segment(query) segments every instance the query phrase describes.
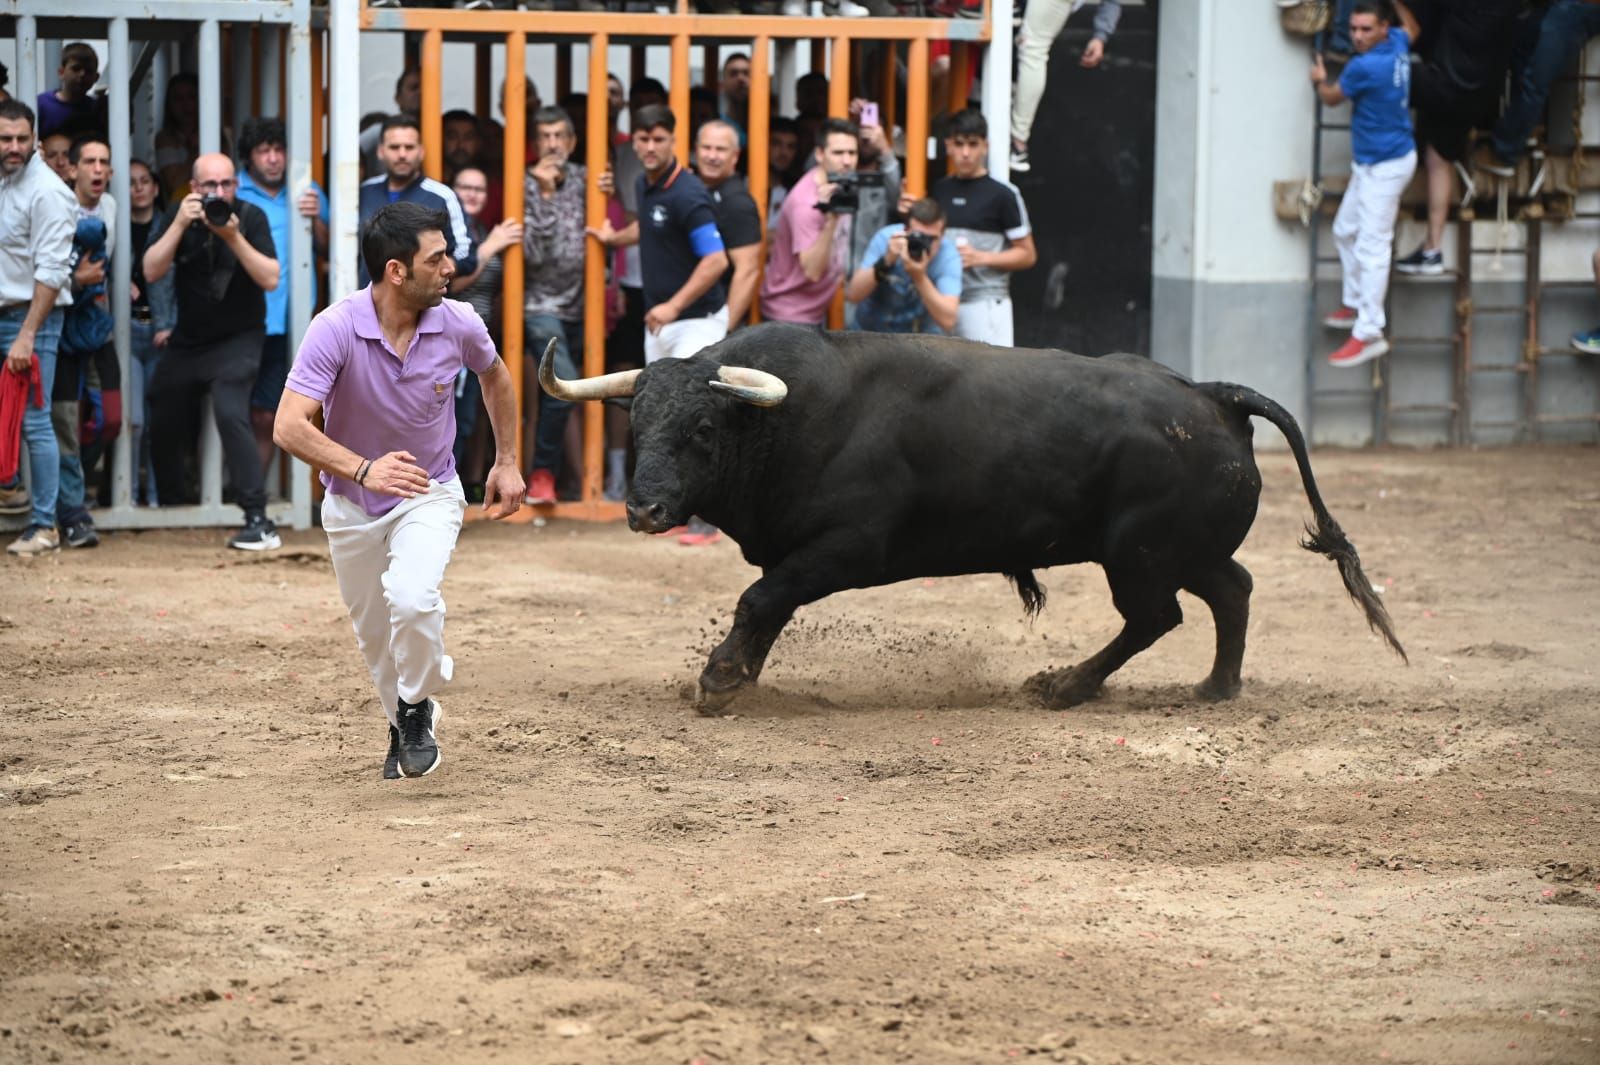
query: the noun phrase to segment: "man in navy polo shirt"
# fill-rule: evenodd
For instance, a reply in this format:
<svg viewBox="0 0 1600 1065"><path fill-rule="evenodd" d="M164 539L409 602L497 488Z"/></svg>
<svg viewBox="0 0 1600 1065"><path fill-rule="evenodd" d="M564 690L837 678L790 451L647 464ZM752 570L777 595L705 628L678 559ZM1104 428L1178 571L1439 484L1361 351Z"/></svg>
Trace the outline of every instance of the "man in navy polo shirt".
<svg viewBox="0 0 1600 1065"><path fill-rule="evenodd" d="M636 186L639 207L637 219L618 233L607 221L587 231L609 248L639 244L645 308L645 361L650 364L662 358L686 358L726 336L728 326L726 292L721 280L730 263L716 221L711 197L700 179L681 165L671 154L676 118L666 105L650 105L636 111L633 147L643 169Z"/></svg>
<svg viewBox="0 0 1600 1065"><path fill-rule="evenodd" d="M1333 366L1356 366L1384 355L1390 348L1383 334L1395 223L1401 195L1416 170L1417 157L1408 107L1411 71L1407 30L1391 25L1397 18L1388 0L1357 0L1349 20L1351 41L1355 53L1337 82L1329 83L1321 56L1315 55L1310 77L1316 92L1327 107L1351 100L1352 172L1332 228L1343 271L1342 308L1323 320L1327 327L1352 330L1352 336L1328 357Z"/></svg>
<svg viewBox="0 0 1600 1065"><path fill-rule="evenodd" d="M286 180L286 130L281 118L248 118L240 133L239 154L245 168L237 189L237 197L260 208L267 217L278 262L290 263L290 203ZM283 284L266 293L265 338L260 365L250 399L252 425L264 472L275 449L272 438L275 415L288 370L287 345L289 285ZM329 205L321 189L313 183L296 199L295 208L301 216L311 218L313 243L317 256L325 255L328 242ZM312 270L311 306L317 305L316 270Z"/></svg>
<svg viewBox="0 0 1600 1065"><path fill-rule="evenodd" d="M381 207L394 202L412 202L429 209L445 211L450 225L444 234L457 275L470 276L477 270L476 249L471 237L466 216L453 190L448 186L425 176L422 171L423 157L419 122L413 114L398 114L383 121L377 154L384 165L384 173L363 182L359 191L358 213L361 226L365 227ZM359 263L359 283L364 286L371 280L364 260Z"/></svg>

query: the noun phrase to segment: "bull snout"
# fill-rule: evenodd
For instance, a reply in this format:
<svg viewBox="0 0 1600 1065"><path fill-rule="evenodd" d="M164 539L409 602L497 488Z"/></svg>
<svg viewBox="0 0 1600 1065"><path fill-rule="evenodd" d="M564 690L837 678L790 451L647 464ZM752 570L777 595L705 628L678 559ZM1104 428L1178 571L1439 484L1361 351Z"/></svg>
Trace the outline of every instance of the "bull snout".
<svg viewBox="0 0 1600 1065"><path fill-rule="evenodd" d="M624 505L630 530L638 532L653 533L663 532L673 527L674 523L669 516L667 506L662 503L642 504L630 501Z"/></svg>

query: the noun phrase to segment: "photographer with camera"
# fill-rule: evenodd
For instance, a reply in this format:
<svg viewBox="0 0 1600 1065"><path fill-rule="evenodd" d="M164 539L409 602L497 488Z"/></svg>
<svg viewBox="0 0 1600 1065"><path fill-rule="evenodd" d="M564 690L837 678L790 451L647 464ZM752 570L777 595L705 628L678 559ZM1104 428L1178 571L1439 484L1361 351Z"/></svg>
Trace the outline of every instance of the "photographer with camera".
<svg viewBox="0 0 1600 1065"><path fill-rule="evenodd" d="M264 342L265 292L277 289L280 275L269 222L262 210L238 199L234 163L223 153L201 155L192 166L191 192L161 219L159 231L144 254L144 276L152 284L174 271L178 315L168 348L149 383L152 447L159 497L164 503L193 498L186 485L185 458L195 452L203 396L210 393L234 498L245 514L245 528L229 539L229 547L262 551L281 546L274 524L266 517L266 493L250 415L250 395L258 374Z"/></svg>
<svg viewBox="0 0 1600 1065"><path fill-rule="evenodd" d="M771 252L760 295L763 319L823 328L830 302L847 270L852 216L859 206L860 181L856 172L860 133L855 123L842 118L830 118L824 123L815 153L816 165L799 179L784 200L771 243Z"/></svg>
<svg viewBox="0 0 1600 1065"><path fill-rule="evenodd" d="M907 225L893 224L879 229L872 238L859 266L846 287L846 299L857 305L854 326L857 330L890 333L951 333L955 330L962 288L962 263L954 246L943 241L945 218L941 205L929 196L910 204Z"/></svg>

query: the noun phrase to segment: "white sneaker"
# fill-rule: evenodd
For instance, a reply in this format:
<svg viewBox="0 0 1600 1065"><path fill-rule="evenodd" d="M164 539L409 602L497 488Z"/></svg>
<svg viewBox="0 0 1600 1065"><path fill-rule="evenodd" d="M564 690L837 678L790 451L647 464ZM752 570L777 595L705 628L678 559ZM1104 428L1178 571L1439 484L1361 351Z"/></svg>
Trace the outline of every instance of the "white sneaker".
<svg viewBox="0 0 1600 1065"><path fill-rule="evenodd" d="M829 16L836 17L858 18L869 16L871 13L869 9L850 0L841 0L836 4L826 6L826 12Z"/></svg>

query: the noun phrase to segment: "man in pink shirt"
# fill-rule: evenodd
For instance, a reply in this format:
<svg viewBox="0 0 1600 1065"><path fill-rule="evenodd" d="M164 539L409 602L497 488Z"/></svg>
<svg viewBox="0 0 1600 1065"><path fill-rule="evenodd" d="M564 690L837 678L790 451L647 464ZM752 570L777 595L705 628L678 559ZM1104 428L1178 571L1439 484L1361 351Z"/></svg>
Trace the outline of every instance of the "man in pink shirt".
<svg viewBox="0 0 1600 1065"><path fill-rule="evenodd" d="M494 435L497 455L485 483L485 509L496 519L516 512L525 491L515 458L515 402L511 379L479 315L468 304L444 298L457 265L446 249L447 214L403 200L380 208L362 230L362 255L373 282L325 310L310 325L288 376L273 433L279 447L324 471L322 517L334 570L389 725L389 750L383 774L386 779L423 776L438 766L440 758L435 732L440 712L433 694L451 680L454 662L443 650L444 605L439 589L467 505L455 467L455 382L463 364L478 374Z"/></svg>
<svg viewBox="0 0 1600 1065"><path fill-rule="evenodd" d="M829 306L848 268L852 207L845 209L831 203L840 186L836 182L837 176L857 169L859 128L849 120L830 117L822 127L819 146L815 149L816 165L798 180L783 201L761 290L761 312L764 320L823 327Z"/></svg>

